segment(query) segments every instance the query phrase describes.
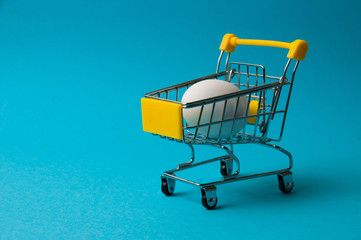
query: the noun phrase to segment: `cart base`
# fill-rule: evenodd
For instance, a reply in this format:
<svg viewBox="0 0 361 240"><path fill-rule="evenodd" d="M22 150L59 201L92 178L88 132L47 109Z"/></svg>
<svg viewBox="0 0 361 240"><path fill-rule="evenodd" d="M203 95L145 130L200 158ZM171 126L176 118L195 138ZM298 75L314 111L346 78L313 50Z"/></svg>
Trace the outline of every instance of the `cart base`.
<svg viewBox="0 0 361 240"><path fill-rule="evenodd" d="M227 155L195 163L194 162L194 149L192 145L187 145L191 148L192 156L190 161L179 165L178 168L164 172L161 177L162 181L162 192L167 196L172 195L175 189L175 181L179 181L191 184L201 188L202 200L202 205L207 209L214 209L216 206L218 201L216 191L216 185L219 185L244 180L261 177L274 175L278 175L279 189L284 193L288 193L292 191L294 185L293 180L293 173L290 171L293 166L293 159L291 154L287 151L279 146L267 143L259 143L259 145L266 146L275 149L288 156L289 160L289 166L284 169L261 173L244 176L239 176L239 172L240 166L239 161L233 153L233 151L222 145L212 145L223 149L229 154ZM175 175L176 172L195 167L220 160L222 179L217 181L205 183L200 183L182 178ZM236 168L233 174L233 169L234 161L236 164Z"/></svg>

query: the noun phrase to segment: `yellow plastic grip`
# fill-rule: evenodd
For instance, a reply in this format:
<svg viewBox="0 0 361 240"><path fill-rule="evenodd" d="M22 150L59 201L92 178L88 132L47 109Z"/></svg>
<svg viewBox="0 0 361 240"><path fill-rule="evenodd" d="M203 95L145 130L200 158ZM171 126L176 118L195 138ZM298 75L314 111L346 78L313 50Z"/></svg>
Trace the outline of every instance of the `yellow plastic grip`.
<svg viewBox="0 0 361 240"><path fill-rule="evenodd" d="M228 52L234 52L236 46L241 45L253 45L264 46L284 48L289 49L289 51L287 55L288 58L293 59L300 60L304 60L308 50L308 45L306 41L302 40L295 40L295 41L291 43L275 41L263 40L240 39L233 34L225 34L223 38L222 42L220 46L220 50Z"/></svg>
<svg viewBox="0 0 361 240"><path fill-rule="evenodd" d="M183 136L183 128L182 105L179 103L169 102L156 99L148 98L142 98L141 101L142 114L143 130L147 132L182 140Z"/></svg>

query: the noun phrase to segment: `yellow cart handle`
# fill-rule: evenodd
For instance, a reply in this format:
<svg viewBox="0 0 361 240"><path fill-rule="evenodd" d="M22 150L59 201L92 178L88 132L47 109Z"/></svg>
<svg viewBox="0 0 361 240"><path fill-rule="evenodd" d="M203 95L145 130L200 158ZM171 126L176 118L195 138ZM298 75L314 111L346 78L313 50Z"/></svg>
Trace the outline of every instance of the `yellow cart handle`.
<svg viewBox="0 0 361 240"><path fill-rule="evenodd" d="M304 59L307 53L308 47L308 46L307 42L303 40L295 40L295 41L291 43L275 41L261 40L240 39L233 34L225 34L223 38L222 42L220 46L220 50L223 51L229 52L234 52L236 46L241 45L253 45L264 46L284 48L289 49L287 56L289 59L304 60Z"/></svg>

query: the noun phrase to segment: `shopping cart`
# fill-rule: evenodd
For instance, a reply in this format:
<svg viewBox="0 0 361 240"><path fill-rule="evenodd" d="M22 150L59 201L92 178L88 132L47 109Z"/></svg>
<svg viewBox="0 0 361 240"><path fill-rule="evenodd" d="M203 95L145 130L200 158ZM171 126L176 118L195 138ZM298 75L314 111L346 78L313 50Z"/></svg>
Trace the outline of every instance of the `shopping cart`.
<svg viewBox="0 0 361 240"><path fill-rule="evenodd" d="M178 165L176 169L165 171L161 177L161 190L167 197L174 193L176 180L191 184L200 187L202 196L202 205L208 209L214 208L217 203L216 186L222 184L265 176L278 175L279 189L285 193L291 192L294 184L291 169L293 165L292 154L271 142L281 141L295 75L300 60L305 58L308 48L307 42L303 40L297 40L291 43L273 41L240 39L232 34L225 34L220 47L221 53L218 60L217 73L148 93L141 100L143 124L143 130L166 139L187 144L191 151L191 159L187 162ZM289 163L288 168L244 176L240 174L240 163L233 151L233 144L253 143L280 151L288 157ZM287 62L282 75L277 77L266 75L265 67L261 65L235 62L229 62L230 54L239 45L254 45L276 47L289 49ZM187 103L182 103L180 99L186 90L194 84L207 79L215 79L227 81L238 87L240 91L215 97ZM174 173L216 161L220 161L220 172L223 177L219 180L205 183L200 183L177 176ZM228 104L235 101L239 102L242 97L248 99L246 114L238 117L236 109L233 117L225 117L224 109L222 119L211 119L216 105L223 104L225 110ZM193 145L210 145L225 150L226 155L195 163L195 154ZM194 124L187 123L183 117L183 111L197 108L199 112L198 121ZM218 127L220 132L226 125L229 129L229 124L233 124L232 135L225 137L221 135L214 137L209 134L211 128ZM224 52L228 52L225 62L225 71L219 71ZM208 121L204 122L204 113L206 108L211 109L211 118L207 114ZM240 121L246 122L240 131L235 130L235 125ZM293 71L288 74L292 59Z"/></svg>

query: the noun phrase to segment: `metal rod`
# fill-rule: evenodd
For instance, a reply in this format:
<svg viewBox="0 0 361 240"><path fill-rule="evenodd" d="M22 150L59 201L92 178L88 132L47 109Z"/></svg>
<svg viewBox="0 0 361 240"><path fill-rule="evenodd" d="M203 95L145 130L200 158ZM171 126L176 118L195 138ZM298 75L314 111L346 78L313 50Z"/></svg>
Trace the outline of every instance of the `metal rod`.
<svg viewBox="0 0 361 240"><path fill-rule="evenodd" d="M193 163L195 159L195 154L193 146L190 144L186 144L190 147L191 151L191 157L190 161L189 161L185 163L179 164L177 169L181 169L192 164L193 164Z"/></svg>
<svg viewBox="0 0 361 240"><path fill-rule="evenodd" d="M286 104L284 116L282 124L282 126L279 138L280 139L282 138L284 127L286 119L289 103L292 91L293 85L295 74L297 70L299 63L299 61L297 61L294 68L292 78L288 96Z"/></svg>
<svg viewBox="0 0 361 240"><path fill-rule="evenodd" d="M216 72L218 75L219 71L220 64L224 51L221 51L220 55L218 59ZM216 78L217 80L217 77Z"/></svg>
<svg viewBox="0 0 361 240"><path fill-rule="evenodd" d="M169 173L169 174L180 171L191 168L208 163L221 160L225 158L229 157L229 155L225 155L225 156L218 157L196 163L194 163L190 165L183 166L182 168L178 168L166 171L165 173Z"/></svg>
<svg viewBox="0 0 361 240"><path fill-rule="evenodd" d="M289 59L284 70L283 76L281 77L280 82L280 86L277 92L277 94L274 106L274 108L270 110L272 111L275 111L277 109L278 101L280 97L283 84L285 82L287 70L291 62L291 59ZM274 113L272 116L272 121L274 117Z"/></svg>

